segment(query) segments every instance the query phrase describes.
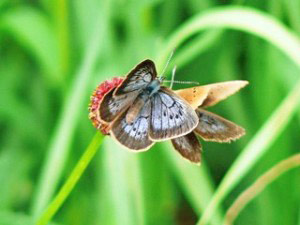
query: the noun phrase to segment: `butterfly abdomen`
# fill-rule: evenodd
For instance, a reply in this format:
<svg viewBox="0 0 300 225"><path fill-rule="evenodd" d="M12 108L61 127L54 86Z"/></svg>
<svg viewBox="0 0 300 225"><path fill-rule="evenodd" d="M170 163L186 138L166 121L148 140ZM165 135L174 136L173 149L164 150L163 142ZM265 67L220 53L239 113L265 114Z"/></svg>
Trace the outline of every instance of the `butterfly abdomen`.
<svg viewBox="0 0 300 225"><path fill-rule="evenodd" d="M101 132L106 135L108 134L107 128L107 124L104 123L100 121L99 116L99 108L102 98L103 100L104 95L111 91L113 89L117 87L122 83L124 79L119 77L116 77L111 80L107 80L99 84L98 86L93 93L90 99L89 110L89 118L92 122L93 126L99 130Z"/></svg>

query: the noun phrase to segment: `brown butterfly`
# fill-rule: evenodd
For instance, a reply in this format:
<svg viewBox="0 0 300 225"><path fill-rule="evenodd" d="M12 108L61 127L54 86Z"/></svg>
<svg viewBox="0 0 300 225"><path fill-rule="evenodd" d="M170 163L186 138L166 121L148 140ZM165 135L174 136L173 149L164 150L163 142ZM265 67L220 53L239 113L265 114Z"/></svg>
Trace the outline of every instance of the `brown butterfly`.
<svg viewBox="0 0 300 225"><path fill-rule="evenodd" d="M90 117L95 127L105 134L111 133L116 140L129 149L140 151L149 149L155 142L164 140L171 139L174 147L181 155L192 162L199 163L201 159L201 146L195 134L197 134L205 140L211 141L228 142L236 139L244 134L244 129L225 119L202 109L197 109L198 106L205 107L213 105L232 94L247 84L247 81L234 81L183 89L174 92L167 87L161 86L162 78L157 78L155 66L151 60L145 60L134 68L126 77L124 81L119 78L115 78L112 82L107 81L98 86L91 99L90 112Z"/></svg>

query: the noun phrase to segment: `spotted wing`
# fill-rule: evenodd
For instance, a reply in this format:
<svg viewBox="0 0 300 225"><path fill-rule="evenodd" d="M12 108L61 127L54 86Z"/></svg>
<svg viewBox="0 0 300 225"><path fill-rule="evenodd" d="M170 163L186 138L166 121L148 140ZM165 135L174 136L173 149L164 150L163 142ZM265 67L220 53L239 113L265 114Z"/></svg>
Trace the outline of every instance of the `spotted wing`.
<svg viewBox="0 0 300 225"><path fill-rule="evenodd" d="M128 124L126 121L126 115L127 111L122 114L117 120L113 122L111 133L119 143L131 150L146 150L150 148L154 143L149 139L148 135L149 131L149 125L151 110L151 106L150 101L147 101L144 106L139 115L132 124Z"/></svg>
<svg viewBox="0 0 300 225"><path fill-rule="evenodd" d="M154 62L148 59L146 60L145 60L139 64L127 75L125 79L119 87L115 90L114 95L117 96L137 91L139 91L145 88L150 82L156 78L157 74Z"/></svg>
<svg viewBox="0 0 300 225"><path fill-rule="evenodd" d="M194 163L200 163L201 161L201 155L202 147L194 132L192 132L190 133L185 135L171 140L174 148L179 152L181 156Z"/></svg>
<svg viewBox="0 0 300 225"><path fill-rule="evenodd" d="M106 122L109 123L113 121L114 120L125 111L131 105L138 95L139 93L138 91L134 91L127 94L125 94L118 96L113 96L113 91L111 91L104 96L99 108L99 115L101 120Z"/></svg>
<svg viewBox="0 0 300 225"><path fill-rule="evenodd" d="M177 137L182 136L190 132L197 126L198 122L198 118L196 112L189 106L187 102L178 96L171 90L165 87L161 87L161 89L151 97L151 105L152 103L151 112L150 130L149 135L150 139L154 141L160 141Z"/></svg>
<svg viewBox="0 0 300 225"><path fill-rule="evenodd" d="M200 135L200 137L207 141L224 142L229 142L233 140L235 140L239 138L245 134L245 130L241 127L232 122L225 119L215 114L199 108L196 111L196 112L199 118L199 123L195 129L194 132L199 135Z"/></svg>

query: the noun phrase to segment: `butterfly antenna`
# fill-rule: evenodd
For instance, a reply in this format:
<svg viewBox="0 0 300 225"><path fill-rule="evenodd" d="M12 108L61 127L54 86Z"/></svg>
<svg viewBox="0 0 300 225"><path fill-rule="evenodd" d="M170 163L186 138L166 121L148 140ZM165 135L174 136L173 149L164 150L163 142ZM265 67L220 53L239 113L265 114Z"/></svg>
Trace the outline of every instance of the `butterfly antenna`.
<svg viewBox="0 0 300 225"><path fill-rule="evenodd" d="M173 83L180 84L195 84L199 85L199 82L195 81L183 81L169 80L164 80L164 82L169 83L169 82L175 84Z"/></svg>
<svg viewBox="0 0 300 225"><path fill-rule="evenodd" d="M167 62L162 72L161 76L163 76L172 58L174 54L175 48L171 53L169 57L168 58Z"/></svg>
<svg viewBox="0 0 300 225"><path fill-rule="evenodd" d="M175 81L172 83L183 84L195 84L199 85L199 82L195 81Z"/></svg>
<svg viewBox="0 0 300 225"><path fill-rule="evenodd" d="M175 65L172 71L172 76L171 80L170 89L172 89L174 82L175 75L176 71L176 65Z"/></svg>

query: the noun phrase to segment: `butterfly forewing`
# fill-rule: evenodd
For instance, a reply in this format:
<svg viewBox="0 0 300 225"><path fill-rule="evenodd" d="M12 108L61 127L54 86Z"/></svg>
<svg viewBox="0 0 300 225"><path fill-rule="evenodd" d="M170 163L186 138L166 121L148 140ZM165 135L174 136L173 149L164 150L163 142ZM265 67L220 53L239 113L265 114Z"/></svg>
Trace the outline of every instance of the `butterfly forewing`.
<svg viewBox="0 0 300 225"><path fill-rule="evenodd" d="M197 134L201 136L204 140L208 141L225 142L229 142L233 140L235 140L239 138L245 134L245 130L241 127L237 125L232 122L225 119L215 114L202 109L197 109L196 111L199 118L199 122L197 126L194 131Z"/></svg>
<svg viewBox="0 0 300 225"><path fill-rule="evenodd" d="M192 162L196 163L200 163L201 159L201 155L202 147L194 132L192 132L190 133L185 135L171 140L174 148L180 153L180 155Z"/></svg>
<svg viewBox="0 0 300 225"><path fill-rule="evenodd" d="M198 123L198 119L197 115L193 109L182 99L178 96L172 91L165 87L161 87L159 91L152 96L151 101L151 115L149 136L151 140L155 141L159 141L173 138L184 135L192 131L196 127Z"/></svg>
<svg viewBox="0 0 300 225"><path fill-rule="evenodd" d="M135 67L127 76L120 86L116 89L114 94L115 96L129 93L135 91L140 91L146 87L150 82L156 78L157 74L153 61L147 59L142 62Z"/></svg>
<svg viewBox="0 0 300 225"><path fill-rule="evenodd" d="M145 150L151 147L153 143L149 138L148 134L149 128L149 123L151 111L151 106L150 101L147 101L142 109L140 113L133 123L130 124L126 122L126 112L121 115L117 120L113 122L111 133L121 144L129 149L134 150Z"/></svg>
<svg viewBox="0 0 300 225"><path fill-rule="evenodd" d="M129 109L128 108L142 91L157 75L154 63L150 60L145 60L139 64L127 75L125 79L120 86L115 89L114 92L110 92L104 96L99 108L100 112L99 114L101 120L107 122L111 122L115 119L126 110Z"/></svg>
<svg viewBox="0 0 300 225"><path fill-rule="evenodd" d="M113 90L112 90L104 96L102 101L100 105L99 111L100 119L103 121L107 122L111 122L127 109L130 105L135 99L138 95L139 91L133 91L127 94L122 95L118 96L113 96Z"/></svg>

